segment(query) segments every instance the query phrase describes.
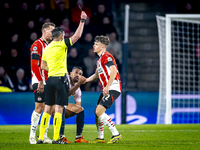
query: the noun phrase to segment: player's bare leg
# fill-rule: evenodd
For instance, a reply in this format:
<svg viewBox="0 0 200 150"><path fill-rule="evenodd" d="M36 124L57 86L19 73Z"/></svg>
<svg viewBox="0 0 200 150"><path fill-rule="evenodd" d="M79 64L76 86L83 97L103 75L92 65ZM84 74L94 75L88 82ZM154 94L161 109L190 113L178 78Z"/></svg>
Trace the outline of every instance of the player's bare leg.
<svg viewBox="0 0 200 150"><path fill-rule="evenodd" d="M73 104L68 104L68 105L65 110L65 118L67 118L71 117L75 115L77 115L76 121L77 125L76 139L75 142L78 143L87 143L90 141L87 141L83 138L82 133L83 128L84 124L84 111L83 107L79 106L81 105ZM60 132L60 138L62 138L62 140L66 142L71 143L71 142L66 139L64 135L65 124L65 120L63 117L63 119Z"/></svg>
<svg viewBox="0 0 200 150"><path fill-rule="evenodd" d="M65 114L65 118L68 118L73 116L79 113L84 110L83 107L82 107L79 105L69 103L67 107L66 106Z"/></svg>
<svg viewBox="0 0 200 150"><path fill-rule="evenodd" d="M95 110L95 114L98 118L97 119L97 126L98 134L98 138L96 139L92 142L90 143L102 143L106 142L104 140L104 125L107 125L110 130L111 131L113 136L109 142L106 143L114 143L118 141L122 137L117 130L113 122L112 123L112 119L105 113L106 109L105 107L101 105L97 105L96 109Z"/></svg>
<svg viewBox="0 0 200 150"><path fill-rule="evenodd" d="M96 123L98 134L98 136L95 140L90 142L91 143L105 143L104 136L104 125L103 120L102 122L99 118L99 116L101 116L106 110L103 106L99 105L98 104L95 110Z"/></svg>

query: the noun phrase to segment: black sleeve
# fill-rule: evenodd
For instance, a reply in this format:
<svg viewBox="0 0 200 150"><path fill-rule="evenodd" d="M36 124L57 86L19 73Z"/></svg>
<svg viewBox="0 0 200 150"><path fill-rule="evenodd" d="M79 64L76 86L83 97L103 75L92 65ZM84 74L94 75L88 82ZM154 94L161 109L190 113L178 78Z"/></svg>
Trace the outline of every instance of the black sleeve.
<svg viewBox="0 0 200 150"><path fill-rule="evenodd" d="M39 55L37 54L32 54L32 59L37 60L39 60Z"/></svg>
<svg viewBox="0 0 200 150"><path fill-rule="evenodd" d="M108 61L106 65L109 67L113 65L114 65L113 62L114 61Z"/></svg>
<svg viewBox="0 0 200 150"><path fill-rule="evenodd" d="M68 38L63 39L65 40L66 47L67 46L71 46L70 41L70 39Z"/></svg>

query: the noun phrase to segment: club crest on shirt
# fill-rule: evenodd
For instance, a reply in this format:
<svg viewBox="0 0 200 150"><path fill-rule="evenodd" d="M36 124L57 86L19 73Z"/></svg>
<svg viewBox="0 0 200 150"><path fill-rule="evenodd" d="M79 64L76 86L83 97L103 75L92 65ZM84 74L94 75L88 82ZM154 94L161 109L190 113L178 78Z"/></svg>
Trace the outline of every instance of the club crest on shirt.
<svg viewBox="0 0 200 150"><path fill-rule="evenodd" d="M39 101L43 100L42 99L39 95L38 100Z"/></svg>

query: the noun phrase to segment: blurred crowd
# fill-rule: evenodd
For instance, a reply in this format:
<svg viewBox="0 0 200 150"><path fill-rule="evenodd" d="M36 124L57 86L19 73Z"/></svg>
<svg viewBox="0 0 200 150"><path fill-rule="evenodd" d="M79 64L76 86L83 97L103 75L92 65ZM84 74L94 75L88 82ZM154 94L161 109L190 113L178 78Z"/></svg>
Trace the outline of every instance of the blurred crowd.
<svg viewBox="0 0 200 150"><path fill-rule="evenodd" d="M48 22L53 22L64 29L66 38L71 37L74 33L80 21L80 17L81 11L79 5L83 11L85 11L88 16L81 39L68 50L67 62L68 71L70 72L74 66L82 67L84 72L84 76L87 77L94 73L96 68L96 63L98 59L97 55L94 53L93 48L94 37L97 35L107 35L110 39L110 43L107 49L115 58L119 69L121 71L122 55L122 47L120 41L118 41L118 35L115 27L113 23L112 5L110 0L99 0L95 1L89 0L86 1L82 0L36 0L32 1L28 0L20 0L16 1L6 0L0 2L0 16L2 29L0 30L1 34L0 61L0 87L11 89L11 91L19 92L30 91L32 90L31 82L30 59L30 47L34 41L41 37L41 28L43 23ZM98 82L84 85L81 90L90 91L98 91L100 90Z"/></svg>

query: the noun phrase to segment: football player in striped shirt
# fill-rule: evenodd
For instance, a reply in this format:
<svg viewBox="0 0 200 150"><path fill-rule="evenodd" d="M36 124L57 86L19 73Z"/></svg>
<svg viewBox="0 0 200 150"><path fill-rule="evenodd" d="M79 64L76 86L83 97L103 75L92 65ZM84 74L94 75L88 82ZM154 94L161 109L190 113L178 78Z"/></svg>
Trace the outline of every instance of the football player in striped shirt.
<svg viewBox="0 0 200 150"><path fill-rule="evenodd" d="M118 131L115 126L111 118L105 113L106 109L110 108L113 102L118 98L121 93L122 89L121 88L121 82L120 77L116 63L114 58L110 53L106 51L106 49L109 44L109 38L101 35L102 36L96 36L95 39L94 46L93 44L94 52L99 56L99 60L97 62L97 68L95 73L91 76L87 78L85 82L90 82L99 79L100 83L102 87L102 92L97 103L97 106L95 110L96 120L97 129L98 133L98 137L93 141L89 143L105 143L104 136L104 125L107 125L110 130L111 131L113 136L111 138L107 143L116 143L120 138L121 140L122 136Z"/></svg>
<svg viewBox="0 0 200 150"><path fill-rule="evenodd" d="M42 112L43 112L45 104L43 103L45 102L44 97L44 91L46 83L48 76L48 72L44 70L41 69L41 60L44 48L45 48L52 39L52 33L51 31L55 28L55 24L51 22L46 22L48 23L44 23L42 27L42 37L35 41L32 45L30 49L31 53L31 76L32 84L34 92L35 104L35 108L32 114L31 119L31 126L29 139L29 143L32 144L36 144L35 134L37 129L38 123ZM47 136L47 130L46 130L44 138L44 143L51 143L51 141Z"/></svg>

